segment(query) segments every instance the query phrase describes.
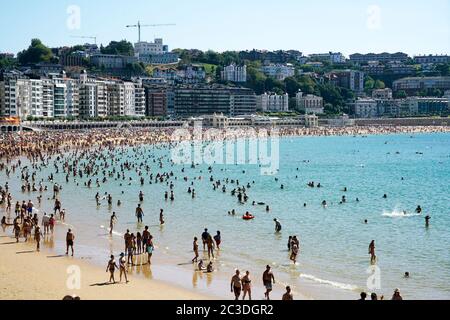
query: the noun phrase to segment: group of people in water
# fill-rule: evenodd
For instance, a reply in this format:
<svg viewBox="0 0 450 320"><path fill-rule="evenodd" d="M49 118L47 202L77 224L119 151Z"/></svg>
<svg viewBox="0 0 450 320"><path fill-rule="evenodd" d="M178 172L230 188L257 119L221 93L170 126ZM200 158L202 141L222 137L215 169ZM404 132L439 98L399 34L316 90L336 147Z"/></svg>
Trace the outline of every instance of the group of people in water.
<svg viewBox="0 0 450 320"><path fill-rule="evenodd" d="M41 249L42 238L53 235L55 226L67 220L67 210L63 207L61 197L65 187L56 181L56 177L63 177L66 183L71 183L91 189L95 188L107 190L109 181L114 181L124 189L134 183L138 183L144 190L146 184L157 184L166 189L163 194L165 201L175 202L175 184L180 176L171 170L166 170L164 160L173 167L173 162L155 155L150 157L144 153L142 146L151 145L173 148L178 142L172 140L173 129L158 130L140 129L114 130L115 129L76 132L61 131L23 132L18 135L2 135L0 142L0 170L8 180L18 175L22 183L21 190L23 194L36 194L36 204L30 199L19 201L14 199L7 180L0 188L0 204L4 208L6 215L2 217L1 223L4 229L10 227L17 242L22 238L27 242L34 238L37 252ZM155 249L154 240L149 227L145 227L133 233L128 230L123 236L124 244L124 252L120 253L118 262L112 254L107 265L107 270L110 274L109 281L115 283L114 271L120 270L120 280L124 279L128 283L128 267L134 265L134 256L146 254L149 266ZM209 182L215 192L229 193L241 205L251 203L253 207L260 206L269 214L272 210L269 204L259 201L252 201L250 192L256 181L243 183L237 179L228 178L221 180L214 177L214 171L212 166L208 168ZM194 237L192 248L194 255L192 261L198 271L214 272L215 252L221 248L222 238L220 230L213 237L206 228L201 236L205 260L199 253L199 239ZM279 136L360 134L385 133L396 133L398 129L387 127L385 129L367 127L363 128L306 129L302 128L292 128L279 130ZM109 220L109 234L112 236L119 218L117 213L123 205L124 199L115 199L110 191L96 192L95 203L99 207L105 203L111 211L114 210ZM243 292L243 298L251 298L251 288L250 271L241 278L237 269L232 281L232 290L238 299ZM297 236L290 236L288 242L289 258L295 265L300 251L300 243ZM145 199L145 192L140 190L137 197L138 204L134 212L138 225L142 226L146 218L142 204ZM194 200L197 194L194 182L207 181L201 177L187 177L184 167L180 173L184 182L190 182L187 192ZM275 280L271 269L268 265L263 277L263 283L266 289L265 296L268 300ZM74 255L75 234L71 229L67 229L65 241L67 255ZM44 213L39 217L43 202L52 204L51 214ZM375 246L374 240L369 247L370 261L376 263ZM164 209L160 209L159 223L162 227L166 222ZM275 233L282 233L282 226L280 220L275 218ZM241 216L245 220L253 220L258 217L247 211ZM292 292L288 286L283 300L292 300ZM322 188L322 183L308 182L310 188ZM134 181L128 174L132 172L138 174L138 181ZM238 213L233 209L227 213L233 217ZM425 218L428 227L430 218L428 214ZM421 213L422 209L419 205L415 212ZM341 204L348 200L343 196ZM194 162L190 169L196 169ZM205 266L206 255L209 261ZM322 205L327 206L325 199Z"/></svg>

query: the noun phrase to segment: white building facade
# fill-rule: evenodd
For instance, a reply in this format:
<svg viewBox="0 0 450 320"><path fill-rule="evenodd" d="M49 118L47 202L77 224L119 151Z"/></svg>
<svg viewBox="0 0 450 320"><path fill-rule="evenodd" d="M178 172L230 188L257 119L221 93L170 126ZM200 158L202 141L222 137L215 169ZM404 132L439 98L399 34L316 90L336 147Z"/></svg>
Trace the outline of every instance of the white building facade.
<svg viewBox="0 0 450 320"><path fill-rule="evenodd" d="M240 82L246 82L247 80L247 69L246 65L240 66L234 65L236 64L231 64L231 65L224 67L224 69L221 73L221 78L223 81Z"/></svg>
<svg viewBox="0 0 450 320"><path fill-rule="evenodd" d="M257 96L257 110L265 112L285 112L289 111L289 95L287 94L280 95L273 93L264 93L264 94Z"/></svg>
<svg viewBox="0 0 450 320"><path fill-rule="evenodd" d="M300 110L305 112L305 114L323 114L324 112L324 102L323 98L315 95L309 94L304 95L302 91L298 90L300 91L296 94L296 100L297 108Z"/></svg>

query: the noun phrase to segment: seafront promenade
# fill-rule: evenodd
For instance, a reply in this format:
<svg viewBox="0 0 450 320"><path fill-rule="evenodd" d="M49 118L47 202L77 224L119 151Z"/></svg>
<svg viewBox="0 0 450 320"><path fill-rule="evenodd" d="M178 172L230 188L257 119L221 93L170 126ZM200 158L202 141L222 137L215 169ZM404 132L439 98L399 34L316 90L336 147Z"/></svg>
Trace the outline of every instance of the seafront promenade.
<svg viewBox="0 0 450 320"><path fill-rule="evenodd" d="M20 125L16 124L0 123L0 132L15 132L20 131L21 127L24 131L71 130L135 128L145 128L154 129L192 127L196 123L201 123L203 127L218 127L212 123L201 119L188 119L184 120L157 121L155 120L117 121L23 121ZM343 118L333 119L319 119L317 124L321 127L351 127L388 126L406 126L404 127L423 126L450 126L450 118L431 117L429 118L382 118L348 119ZM272 119L265 121L256 122L230 121L229 127L243 127L247 126L264 127L270 126L283 128L284 127L306 127L305 118ZM316 126L309 126L310 129Z"/></svg>

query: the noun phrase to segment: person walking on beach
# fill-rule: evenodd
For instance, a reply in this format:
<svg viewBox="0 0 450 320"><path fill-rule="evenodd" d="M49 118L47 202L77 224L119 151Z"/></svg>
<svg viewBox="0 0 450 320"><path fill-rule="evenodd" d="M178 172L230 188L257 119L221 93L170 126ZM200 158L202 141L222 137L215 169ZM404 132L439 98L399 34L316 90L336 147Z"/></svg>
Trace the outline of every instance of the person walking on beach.
<svg viewBox="0 0 450 320"><path fill-rule="evenodd" d="M267 264L266 269L263 274L263 284L266 289L265 296L267 300L270 300L270 293L272 290L272 284L275 284L275 279L273 274L269 265L268 266Z"/></svg>
<svg viewBox="0 0 450 320"><path fill-rule="evenodd" d="M375 242L376 241L372 240L369 246L369 253L371 256L371 260L370 260L373 265L376 261L375 248Z"/></svg>
<svg viewBox="0 0 450 320"><path fill-rule="evenodd" d="M238 270L236 270L236 272L234 276L232 277L231 282L231 290L232 294L234 292L236 302L238 299L239 301L240 293L241 295L242 285L240 275L240 271Z"/></svg>
<svg viewBox="0 0 450 320"><path fill-rule="evenodd" d="M49 221L50 219L45 212L44 215L42 218L42 225L44 228L44 235L50 232L49 229L50 229L50 225Z"/></svg>
<svg viewBox="0 0 450 320"><path fill-rule="evenodd" d="M119 269L115 261L115 259L114 255L111 255L111 256L106 269L106 272L110 272L110 275L109 282L116 283L115 280L114 274L116 269Z"/></svg>
<svg viewBox="0 0 450 320"><path fill-rule="evenodd" d="M286 288L286 292L282 297L282 301L290 301L294 300L293 298L293 294L292 294L290 286L287 286Z"/></svg>
<svg viewBox="0 0 450 320"><path fill-rule="evenodd" d="M42 234L39 226L36 226L35 229L34 238L36 242L36 248L37 252L40 252L40 246L41 238Z"/></svg>
<svg viewBox="0 0 450 320"><path fill-rule="evenodd" d="M241 279L243 290L243 299L244 301L248 293L249 300L252 300L251 291L251 285L250 272L248 271L246 271L246 275Z"/></svg>
<svg viewBox="0 0 450 320"><path fill-rule="evenodd" d="M66 235L66 255L70 254L69 253L69 248L71 248L72 256L74 256L74 241L75 237L71 229L69 229Z"/></svg>
<svg viewBox="0 0 450 320"><path fill-rule="evenodd" d="M138 223L142 223L143 222L143 218L144 214L142 208L141 209L141 204L138 204L138 207L136 209L136 215L138 222Z"/></svg>
<svg viewBox="0 0 450 320"><path fill-rule="evenodd" d="M197 262L199 257L198 246L198 238L196 237L194 237L193 246L193 250L195 255L193 259L192 258L192 263L196 263Z"/></svg>
<svg viewBox="0 0 450 320"><path fill-rule="evenodd" d="M119 261L120 280L121 283L122 281L122 276L126 277L125 278L126 283L128 283L129 282L127 276L127 267L126 265L127 261L126 261L124 253L121 253Z"/></svg>
<svg viewBox="0 0 450 320"><path fill-rule="evenodd" d="M19 240L21 228L19 223L18 222L16 218L14 221L14 233L16 240L17 243L19 243Z"/></svg>

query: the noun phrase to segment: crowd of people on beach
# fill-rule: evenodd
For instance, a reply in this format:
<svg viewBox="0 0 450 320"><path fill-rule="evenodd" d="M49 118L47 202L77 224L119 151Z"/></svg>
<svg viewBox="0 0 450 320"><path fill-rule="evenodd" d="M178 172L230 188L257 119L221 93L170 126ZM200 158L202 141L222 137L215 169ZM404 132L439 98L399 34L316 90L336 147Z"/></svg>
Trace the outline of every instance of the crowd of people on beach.
<svg viewBox="0 0 450 320"><path fill-rule="evenodd" d="M19 175L22 184L21 189L24 194L36 194L36 206L31 199L19 200L20 196L11 194L9 181L0 186L0 203L5 213L0 222L4 231L10 228L17 243L22 238L27 242L35 241L36 251L40 251L43 237L53 234L56 225L66 220L71 211L64 208L60 197L65 188L54 181L57 175L64 176L66 183L73 183L89 188L100 188L107 185L110 180L120 181L120 186L125 187L132 184L131 177L127 181L126 173L133 171L137 173L141 187L146 183L167 185L169 190L164 192L165 201L175 201L174 184L175 172L164 170L163 159L156 156L143 162L141 146L146 145L173 147L179 142L172 139L173 129L158 130L142 129L106 129L108 130L23 132L15 135L2 135L0 141L0 172L4 172L7 180ZM135 264L135 256L147 255L147 265L152 263L151 259L155 249L154 238L147 225L142 232L133 233L128 229L123 237L124 249L117 262L114 254L110 256L106 270L110 274L109 282L116 283L115 271L119 269L119 281L129 283L128 268ZM449 127L358 127L338 128L286 128L278 131L279 136L330 135L354 135L425 132L440 132L449 131ZM199 238L194 237L192 247L194 256L191 262L195 264L197 272L214 272L215 253L222 247L222 234L218 230L214 236L205 228L200 238L205 252L202 259L199 250ZM211 175L209 181L212 185L213 190L231 194L240 203L247 203L250 198L248 193L252 186L250 182L242 186L238 180L228 179L223 181L214 179L212 166L207 170ZM248 270L243 277L237 269L231 280L231 290L236 298L252 299L252 281ZM264 296L268 301L276 280L269 264L261 277L265 290ZM298 236L294 235L288 238L289 259L296 265L300 252L300 241ZM102 195L98 191L95 196L97 207L105 200L110 208L115 204L119 209L122 204L120 198L116 201L110 193L106 192ZM65 240L66 246L66 255L74 256L75 233L68 227ZM138 224L143 224L145 215L141 205L145 197L144 191L140 191L137 197L138 202L135 213ZM41 216L38 209L44 201L52 202L53 210L51 214L43 213ZM118 215L114 211L109 220L109 233L112 235L118 220ZM370 263L376 264L375 240L369 245ZM293 300L293 293L291 287L287 285L283 300ZM275 233L281 233L282 228L281 222L275 217ZM166 224L164 209L160 209L159 220L160 225ZM272 211L269 204L253 201L252 205L265 206L266 212ZM186 191L195 199L196 193L193 182ZM256 217L248 211L241 217L245 220L251 220ZM321 188L321 183L309 182L307 186L313 188ZM128 147L135 153L135 158L126 158ZM42 177L41 173L46 170L52 172L46 177ZM401 299L398 289L392 300ZM237 215L235 209L228 211L229 215ZM152 171L152 165L156 165L160 172ZM431 217L427 215L425 219L427 227ZM419 205L415 212L421 213L422 209ZM42 198L46 193L51 193L47 199ZM348 200L343 195L341 204ZM187 182L189 178L185 175L182 179ZM322 205L327 207L327 201L323 200Z"/></svg>

